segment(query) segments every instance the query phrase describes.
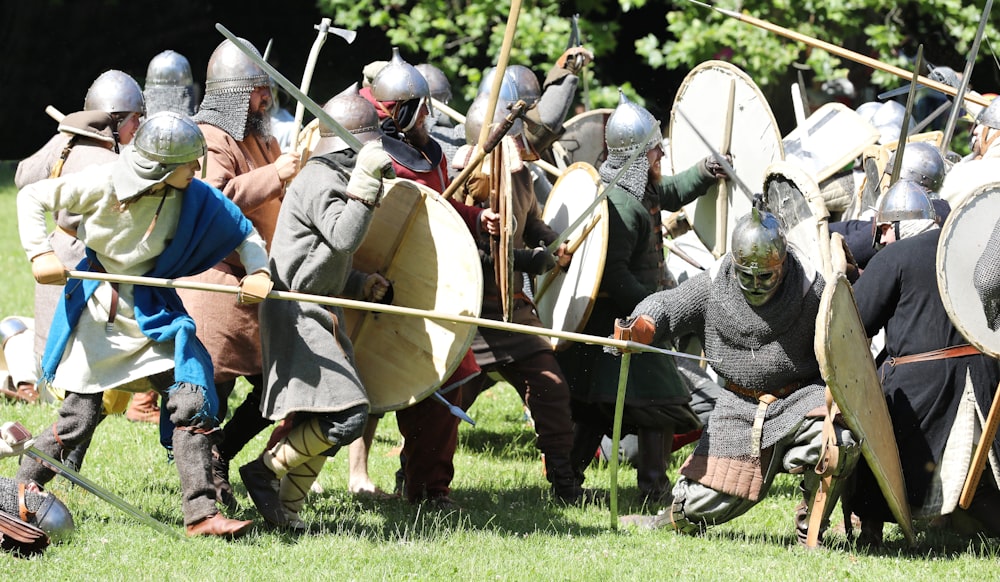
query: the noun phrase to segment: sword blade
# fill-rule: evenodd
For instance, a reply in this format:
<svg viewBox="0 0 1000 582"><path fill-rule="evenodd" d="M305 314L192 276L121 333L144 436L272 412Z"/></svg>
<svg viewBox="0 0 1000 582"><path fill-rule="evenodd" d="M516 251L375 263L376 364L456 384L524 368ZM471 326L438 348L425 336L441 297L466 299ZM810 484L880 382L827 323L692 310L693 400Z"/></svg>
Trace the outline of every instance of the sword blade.
<svg viewBox="0 0 1000 582"><path fill-rule="evenodd" d="M27 455L41 462L58 474L92 494L130 515L142 523L164 534L179 538L178 532L153 518L115 494L102 488L53 458L35 448L31 447L25 451Z"/></svg>
<svg viewBox="0 0 1000 582"><path fill-rule="evenodd" d="M752 202L754 193L746 185L737 175L734 169L722 154L715 149L697 127L678 106L675 110L682 119L688 124L705 147L709 149L715 160L720 163L726 173L728 178L738 186Z"/></svg>

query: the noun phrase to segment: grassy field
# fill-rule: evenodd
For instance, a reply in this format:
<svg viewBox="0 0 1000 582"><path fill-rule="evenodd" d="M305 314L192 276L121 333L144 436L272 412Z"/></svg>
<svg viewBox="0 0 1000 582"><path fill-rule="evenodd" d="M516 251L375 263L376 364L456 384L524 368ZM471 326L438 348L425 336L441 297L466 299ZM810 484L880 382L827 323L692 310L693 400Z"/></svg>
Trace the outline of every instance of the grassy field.
<svg viewBox="0 0 1000 582"><path fill-rule="evenodd" d="M442 513L397 500L377 501L348 494L346 454L330 460L318 480L326 492L311 497L303 514L310 531L299 538L258 525L254 532L239 541L175 538L154 531L60 477L48 485L72 510L78 528L71 541L50 547L43 555L26 561L0 553L0 580L362 580L741 580L904 580L997 579L999 551L995 541L960 537L936 531L920 533L915 547L908 547L896 527L887 527L886 547L871 552L850 546L843 534L829 533L827 549L809 551L796 546L791 518L797 499L797 480L781 475L768 498L739 520L711 529L702 537L682 537L671 532L611 528L607 507L564 507L551 503L530 428L526 425L518 395L507 385L498 385L482 395L470 412L479 425L461 427L453 497L463 509ZM118 415L100 425L82 473L182 533L178 476L158 444L157 427L130 423ZM0 301L0 315L32 313L31 273L17 240L12 167L0 165L0 263L5 274ZM399 438L391 413L379 426L370 464L374 481L387 490L393 486ZM19 420L36 434L55 421L56 406L0 403L0 420ZM634 470L621 469L621 514L649 511L638 504ZM608 488L611 472L603 465L589 471L587 487ZM244 506L233 517L258 518L237 476L234 485ZM266 434L253 441L234 462L232 471L261 451ZM17 459L0 460L0 475L13 476ZM247 390L240 384L231 404L231 411ZM674 457L672 479L683 455Z"/></svg>

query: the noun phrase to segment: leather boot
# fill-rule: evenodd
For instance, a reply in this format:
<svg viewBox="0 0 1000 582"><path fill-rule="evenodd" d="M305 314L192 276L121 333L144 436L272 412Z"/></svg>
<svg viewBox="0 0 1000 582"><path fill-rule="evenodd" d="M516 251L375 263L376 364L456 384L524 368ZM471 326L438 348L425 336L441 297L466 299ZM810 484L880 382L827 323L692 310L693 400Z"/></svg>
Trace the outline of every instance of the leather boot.
<svg viewBox="0 0 1000 582"><path fill-rule="evenodd" d="M272 421L262 416L259 409L260 397L256 390L252 390L241 405L234 411L233 415L223 428L223 439L218 445L218 451L223 460L229 462L257 435L271 425Z"/></svg>
<svg viewBox="0 0 1000 582"><path fill-rule="evenodd" d="M551 484L551 493L557 501L571 505L587 503L600 502L607 498L605 493L583 488L574 472L568 455L545 454L545 462L546 476Z"/></svg>
<svg viewBox="0 0 1000 582"><path fill-rule="evenodd" d="M156 391L151 390L146 392L137 393L132 396L130 404L126 414L127 419L134 422L141 422L158 423L160 418L159 395Z"/></svg>
<svg viewBox="0 0 1000 582"><path fill-rule="evenodd" d="M211 465L213 482L216 492L216 500L232 512L238 509L238 504L235 498L230 481L229 473L230 469L229 460L222 457L217 447L213 446L212 451Z"/></svg>
<svg viewBox="0 0 1000 582"><path fill-rule="evenodd" d="M216 514L190 525L186 526L186 535L190 537L199 536L216 536L234 539L241 537L249 530L253 522L249 521L228 519L218 512Z"/></svg>
<svg viewBox="0 0 1000 582"><path fill-rule="evenodd" d="M667 475L667 463L670 453L665 443L673 441L673 430L656 430L639 428L638 435L637 483L639 491L645 502L662 505L668 505L671 501L671 484Z"/></svg>

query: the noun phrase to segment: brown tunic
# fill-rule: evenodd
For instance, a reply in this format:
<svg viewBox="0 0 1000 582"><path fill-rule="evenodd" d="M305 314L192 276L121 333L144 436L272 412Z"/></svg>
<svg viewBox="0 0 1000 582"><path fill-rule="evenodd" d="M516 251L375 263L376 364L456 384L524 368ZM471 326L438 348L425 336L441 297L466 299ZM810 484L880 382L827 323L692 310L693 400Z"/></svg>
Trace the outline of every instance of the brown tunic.
<svg viewBox="0 0 1000 582"><path fill-rule="evenodd" d="M202 123L200 127L205 136L208 149L205 181L218 188L241 209L270 247L284 191L284 184L279 178L273 163L281 153L275 138L265 141L250 135L242 141L236 141L226 132L214 126ZM242 376L262 373L258 305L239 306L231 296L194 290L178 290L183 303L196 322L198 336L211 354L215 369L215 382L220 383ZM237 286L245 273L235 252L213 268L188 280Z"/></svg>

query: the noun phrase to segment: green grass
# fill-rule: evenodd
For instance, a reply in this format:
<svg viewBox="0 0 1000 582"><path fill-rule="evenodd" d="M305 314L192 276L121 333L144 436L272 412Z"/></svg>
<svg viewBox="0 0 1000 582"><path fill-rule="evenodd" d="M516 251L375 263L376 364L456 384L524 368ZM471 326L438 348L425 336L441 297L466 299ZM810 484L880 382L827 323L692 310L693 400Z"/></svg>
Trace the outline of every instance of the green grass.
<svg viewBox="0 0 1000 582"><path fill-rule="evenodd" d="M792 517L797 498L795 478L780 475L769 497L743 517L710 530L703 537L683 537L669 531L611 530L607 507L567 507L551 504L530 428L525 425L521 404L513 388L500 384L483 394L471 411L479 426L461 428L453 496L463 509L443 514L397 500L379 502L347 494L347 459L344 453L328 462L319 479L326 492L312 496L302 514L311 531L298 538L260 525L248 537L234 542L215 539L176 539L156 532L59 477L48 485L72 510L78 530L70 541L50 547L42 556L25 560L0 554L0 581L31 580L466 580L848 580L996 579L1000 552L994 542L935 532L920 533L915 547L908 548L896 527L887 527L887 547L870 553L850 546L842 534L828 534L829 550L809 551L795 546ZM155 426L134 424L117 415L99 426L82 474L182 533L179 484L174 466L166 464ZM17 239L10 168L0 172L0 258L6 274L0 305L2 315L31 313L31 274ZM380 424L371 456L371 476L384 490L393 488L399 438L391 413ZM2 402L0 421L19 420L36 434L55 421L57 408L51 405L31 406ZM258 518L235 471L260 451L268 435L262 434L233 461L234 486L243 506L233 517ZM634 470L621 469L621 514L649 511L638 504ZM587 486L607 489L611 478L607 466L590 469ZM17 459L0 460L0 475L13 476ZM238 404L248 386L240 384L230 406ZM673 479L683 455L677 454L670 473Z"/></svg>

